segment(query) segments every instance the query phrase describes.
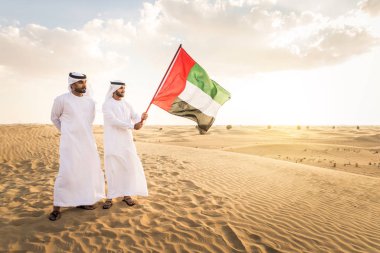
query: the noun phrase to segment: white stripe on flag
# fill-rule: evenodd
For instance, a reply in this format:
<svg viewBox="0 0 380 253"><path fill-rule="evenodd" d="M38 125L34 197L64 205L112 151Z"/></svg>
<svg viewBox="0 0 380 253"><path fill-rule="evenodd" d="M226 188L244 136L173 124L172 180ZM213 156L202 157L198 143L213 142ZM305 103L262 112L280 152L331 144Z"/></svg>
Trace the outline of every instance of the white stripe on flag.
<svg viewBox="0 0 380 253"><path fill-rule="evenodd" d="M205 93L199 88L188 81L186 81L186 85L185 88L179 96L179 98L186 102L192 106L198 109L203 113L209 116L214 117L216 116L217 112L221 106L221 105L213 100L209 95Z"/></svg>

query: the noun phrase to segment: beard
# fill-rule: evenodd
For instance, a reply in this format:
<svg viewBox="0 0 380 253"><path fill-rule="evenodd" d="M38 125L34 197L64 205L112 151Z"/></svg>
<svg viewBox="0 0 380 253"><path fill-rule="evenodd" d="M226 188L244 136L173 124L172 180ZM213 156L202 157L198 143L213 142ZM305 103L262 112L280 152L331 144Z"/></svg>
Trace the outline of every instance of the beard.
<svg viewBox="0 0 380 253"><path fill-rule="evenodd" d="M124 97L124 93L121 93L117 91L115 91L115 95L119 97Z"/></svg>
<svg viewBox="0 0 380 253"><path fill-rule="evenodd" d="M86 93L86 88L75 88L74 90L79 93Z"/></svg>

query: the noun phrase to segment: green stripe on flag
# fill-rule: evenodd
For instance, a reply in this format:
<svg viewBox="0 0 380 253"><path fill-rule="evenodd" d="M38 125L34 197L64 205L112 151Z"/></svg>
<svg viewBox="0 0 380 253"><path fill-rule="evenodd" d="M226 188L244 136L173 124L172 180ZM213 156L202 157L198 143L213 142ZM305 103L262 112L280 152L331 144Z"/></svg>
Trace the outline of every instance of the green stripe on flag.
<svg viewBox="0 0 380 253"><path fill-rule="evenodd" d="M199 88L208 95L215 101L221 105L223 105L226 101L230 99L230 93L214 81L210 79L208 75L204 69L198 64L196 63L191 69L188 75L187 80Z"/></svg>

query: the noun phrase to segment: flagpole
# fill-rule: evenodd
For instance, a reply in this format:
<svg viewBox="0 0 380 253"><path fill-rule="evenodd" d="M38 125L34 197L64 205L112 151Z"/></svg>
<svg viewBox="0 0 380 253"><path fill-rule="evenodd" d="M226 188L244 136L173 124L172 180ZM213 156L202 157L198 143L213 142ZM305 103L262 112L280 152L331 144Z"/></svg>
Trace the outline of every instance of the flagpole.
<svg viewBox="0 0 380 253"><path fill-rule="evenodd" d="M179 51L182 47L182 44L180 44L172 60L163 77L155 93L150 102L150 103L147 108L145 112L146 113L147 113L154 99L163 83L163 80L164 82L166 76L172 65Z"/></svg>

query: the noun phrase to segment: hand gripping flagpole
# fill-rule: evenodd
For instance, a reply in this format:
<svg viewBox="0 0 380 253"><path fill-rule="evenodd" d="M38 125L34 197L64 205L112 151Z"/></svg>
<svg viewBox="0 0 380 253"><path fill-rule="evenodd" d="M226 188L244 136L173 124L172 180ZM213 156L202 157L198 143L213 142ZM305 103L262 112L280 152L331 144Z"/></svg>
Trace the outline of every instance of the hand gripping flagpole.
<svg viewBox="0 0 380 253"><path fill-rule="evenodd" d="M182 47L182 44L180 44L172 60L163 77L160 83L160 84L157 89L145 112L146 113L147 113L150 107L153 102L154 99L162 85L164 80L165 80L165 78L173 63L176 58L177 55L179 51Z"/></svg>

